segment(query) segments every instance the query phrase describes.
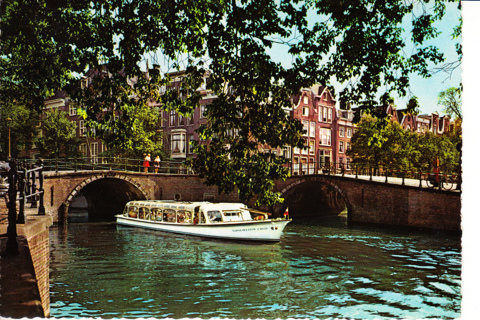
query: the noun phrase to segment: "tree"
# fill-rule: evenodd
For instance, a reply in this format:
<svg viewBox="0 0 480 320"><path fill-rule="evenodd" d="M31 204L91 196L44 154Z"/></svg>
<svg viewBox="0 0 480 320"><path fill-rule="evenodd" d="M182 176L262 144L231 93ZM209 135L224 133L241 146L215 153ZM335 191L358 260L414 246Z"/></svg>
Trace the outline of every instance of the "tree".
<svg viewBox="0 0 480 320"><path fill-rule="evenodd" d="M438 98L438 104L444 107L443 111L450 115L456 115L454 116L462 121L461 98L461 89L459 88L451 87L439 93Z"/></svg>
<svg viewBox="0 0 480 320"><path fill-rule="evenodd" d="M413 169L425 171L431 170L433 162L438 156L443 172L457 172L457 168L460 160L459 152L456 146L462 140L458 137L458 133L452 134L436 135L431 132L422 133L418 133L405 130L396 122L391 121L387 118L378 118L367 114L362 117L352 138L352 142L351 149L346 152L352 158L352 164L360 168L373 168L384 167L391 170L408 170Z"/></svg>
<svg viewBox="0 0 480 320"><path fill-rule="evenodd" d="M2 158L6 159L8 152L8 130L10 127L10 136L11 154L14 158L18 157L23 149L29 149L33 146L34 140L38 130L37 128L39 121L39 116L37 112L24 105L19 104L14 101L12 102L5 103L1 106L0 129L0 135L2 139L1 143L2 145L1 149ZM7 121L8 117L12 121Z"/></svg>
<svg viewBox="0 0 480 320"><path fill-rule="evenodd" d="M37 139L36 143L40 152L40 156L46 158L73 157L78 155L78 150L79 142L75 134L75 127L74 123L70 122L67 117L67 113L56 109L51 109L45 113L42 118L43 135Z"/></svg>
<svg viewBox="0 0 480 320"><path fill-rule="evenodd" d="M86 69L102 71L103 65L108 65L108 74L95 95L78 94L77 98L90 120L97 122L107 132L114 128L114 122L96 116L103 110L119 110L127 106L143 107L145 103L132 103L132 99L156 100L163 108L189 115L198 104L195 89L207 69L212 71L209 86L220 99L208 107L209 124L200 130L200 135L213 141L207 146L197 145L198 160L192 164L208 183L218 185L220 190L227 192L239 187L242 198L248 198L260 191L259 201L268 205L280 199L272 191L273 179L283 179L287 176L282 167L283 157L273 154L265 155L258 152L260 146L267 143L273 147L302 146L302 125L288 120L283 110L290 107L290 97L304 87L317 83L330 87L332 78L346 85L339 95L341 100L352 102L376 100L380 88L388 88L383 96L396 92L404 96L409 86L409 75L414 73L429 77L429 64L444 63L443 55L426 41L438 36L434 23L442 18L446 9L444 0L423 0L417 5L410 1L338 0L287 1L263 0L249 2L210 0L200 2L163 0L145 1L106 0L85 2L81 1L14 0L1 3L2 45L0 49L0 89L3 97L22 95L36 108L49 90L60 87L76 73L83 74ZM157 63L162 60L174 69L186 69L188 75L181 89L182 95L171 93L160 96L155 92L169 81L159 73L146 75L141 66L147 57ZM292 59L292 67L286 67L274 61L267 50L286 47ZM412 29L409 42L414 49L405 50L408 44L400 24L406 16L412 16ZM135 93L125 86L126 79L137 79L131 86ZM312 14L317 18L315 24L309 21Z"/></svg>

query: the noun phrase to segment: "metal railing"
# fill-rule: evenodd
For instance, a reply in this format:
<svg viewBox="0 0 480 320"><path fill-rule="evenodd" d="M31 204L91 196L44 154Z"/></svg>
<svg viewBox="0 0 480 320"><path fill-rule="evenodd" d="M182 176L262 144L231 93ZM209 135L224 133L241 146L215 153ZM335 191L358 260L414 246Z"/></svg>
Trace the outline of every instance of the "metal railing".
<svg viewBox="0 0 480 320"><path fill-rule="evenodd" d="M353 163L337 162L307 162L303 163L289 163L284 165L289 169L291 176L304 175L315 175L319 174L326 175L346 176L352 178L405 185L415 185L419 187L426 187L447 190L460 190L461 186L461 177L459 173L439 168L435 170L426 166L419 168L399 169L395 167L382 166L370 167L363 165L357 165ZM184 161L168 159L162 161L160 167L156 170L152 160L147 170L143 165L143 160L139 159L134 159L114 157L85 157L78 158L46 159L42 161L44 169L44 171L53 171L57 172L62 171L88 171L103 170L133 172L141 172L171 174L191 175L196 174L192 169L186 165ZM24 166L34 163L32 159L23 161Z"/></svg>
<svg viewBox="0 0 480 320"><path fill-rule="evenodd" d="M319 174L326 175L345 176L357 179L360 179L405 185L433 188L445 190L461 190L461 175L457 172L442 169L441 167L436 170L432 168L427 169L426 167L420 168L399 169L394 167L382 166L370 167L362 165L356 165L352 163L347 164L343 162L332 162L326 163L311 162L307 163L290 163L286 164L290 171L291 176L304 175L315 175Z"/></svg>
<svg viewBox="0 0 480 320"><path fill-rule="evenodd" d="M14 160L10 160L2 173L2 176L7 175L8 180L8 184L2 184L2 186L8 188L7 194L4 194L7 204L8 212L8 218L6 254L18 254L18 248L16 226L18 224L25 224L25 208L27 203L30 203L32 208L38 208L38 215L45 215L43 180L44 182L43 171L43 167L41 163L34 163L27 164L24 162L19 162ZM18 216L17 213L17 200L18 202Z"/></svg>
<svg viewBox="0 0 480 320"><path fill-rule="evenodd" d="M169 159L167 160L161 161L159 168L155 168L154 161L150 161L148 169L143 166L144 160L114 157L84 157L80 158L71 158L43 159L42 162L44 167L44 171L52 171L56 172L63 171L71 171L75 172L80 171L84 171L107 170L112 171L135 172L157 173L178 174L194 174L192 170L185 165L184 161L174 160ZM25 163L30 163L36 160L25 160Z"/></svg>

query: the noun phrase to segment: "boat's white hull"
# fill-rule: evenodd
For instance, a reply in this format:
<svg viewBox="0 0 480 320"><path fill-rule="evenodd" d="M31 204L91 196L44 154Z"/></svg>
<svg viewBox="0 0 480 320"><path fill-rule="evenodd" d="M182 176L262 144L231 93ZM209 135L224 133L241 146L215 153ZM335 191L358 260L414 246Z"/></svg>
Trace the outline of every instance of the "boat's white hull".
<svg viewBox="0 0 480 320"><path fill-rule="evenodd" d="M139 227L175 233L189 235L204 237L237 240L266 241L279 241L285 226L291 221L286 219L276 220L254 221L231 222L227 222L211 224L183 224L162 222L132 218L121 215L116 215L117 223L121 225Z"/></svg>

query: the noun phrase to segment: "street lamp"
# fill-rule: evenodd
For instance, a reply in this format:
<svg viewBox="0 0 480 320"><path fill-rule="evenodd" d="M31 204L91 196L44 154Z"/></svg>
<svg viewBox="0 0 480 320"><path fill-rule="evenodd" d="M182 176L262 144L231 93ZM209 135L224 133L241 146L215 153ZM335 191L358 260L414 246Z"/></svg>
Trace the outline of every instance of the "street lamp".
<svg viewBox="0 0 480 320"><path fill-rule="evenodd" d="M10 161L11 157L11 137L10 133L12 120L9 116L6 120L7 121L8 131L8 158Z"/></svg>

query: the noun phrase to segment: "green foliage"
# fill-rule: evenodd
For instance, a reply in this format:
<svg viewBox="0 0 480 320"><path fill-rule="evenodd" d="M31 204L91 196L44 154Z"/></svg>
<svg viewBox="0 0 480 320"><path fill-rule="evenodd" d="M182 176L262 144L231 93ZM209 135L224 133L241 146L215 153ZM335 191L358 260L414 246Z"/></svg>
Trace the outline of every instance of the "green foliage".
<svg viewBox="0 0 480 320"><path fill-rule="evenodd" d="M44 158L74 157L78 155L78 151L79 141L76 137L75 132L76 127L74 123L68 120L67 113L54 108L46 112L42 117L43 135L37 139L36 143L40 152L40 156Z"/></svg>
<svg viewBox="0 0 480 320"><path fill-rule="evenodd" d="M351 149L346 152L351 157L353 165L360 167L371 168L385 167L389 169L398 170L408 170L412 169L428 171L432 169L432 164L435 158L438 157L443 171L448 172L456 171L460 160L460 156L456 146L461 140L458 130L448 134L438 136L430 132L421 134L405 130L396 122L391 121L387 119L381 119L368 115L364 115L361 119L353 136Z"/></svg>
<svg viewBox="0 0 480 320"><path fill-rule="evenodd" d="M339 99L350 102L375 101L380 88L387 87L386 97L395 91L404 96L409 85L409 75L413 73L428 77L430 65L443 62L443 56L437 48L425 43L439 34L433 25L445 14L445 0L423 0L417 5L409 1L397 0L376 1L370 0L244 1L207 0L203 1L181 0L124 1L120 0L83 1L12 0L1 3L2 45L0 49L0 93L3 100L19 96L31 107L41 108L43 99L54 89L62 87L75 74L83 75L87 68L96 72L95 82L85 90L73 92L74 84L68 90L83 109L90 125L98 129L98 134L104 135L108 145L126 153L144 152L153 148L149 130L156 130L148 122L143 128L137 121L146 121L145 108L155 101L163 108L187 115L199 105L196 90L206 69L212 70L209 86L219 98L208 110L208 125L200 129L200 136L213 140L209 145L197 144L198 160L191 165L206 178L207 183L218 185L221 191L230 192L235 185L243 200L259 192L259 201L268 204L280 200L272 191L272 180L286 178L286 173L282 168L283 159L275 155L264 155L258 151L265 144L275 147L302 146L302 126L297 121L289 121L283 110L291 106L289 98L303 87L318 83L328 86L333 78L345 85ZM170 81L160 72L145 74L141 67L147 57L153 62L166 61L167 70L187 69L187 75L181 88L160 96L158 89ZM286 47L292 59L292 67L286 67L274 62L267 48ZM412 16L412 31L408 42L400 24L408 16ZM121 112L125 114L121 124L111 119ZM386 142L379 136L370 142L376 145ZM107 110L105 118L97 116L102 110ZM414 50L405 50L409 41Z"/></svg>
<svg viewBox="0 0 480 320"><path fill-rule="evenodd" d="M449 115L453 115L458 119L462 120L461 95L461 88L451 87L441 92L438 96L438 104L444 107L443 111Z"/></svg>
<svg viewBox="0 0 480 320"><path fill-rule="evenodd" d="M24 105L18 104L15 102L7 102L2 105L0 121L0 131L2 139L1 142L1 158L6 159L8 155L8 130L10 127L11 147L11 156L15 158L19 155L22 149L30 149L34 143L34 138L37 134L37 127L39 120L39 116L37 112ZM11 119L11 121L7 121L7 119Z"/></svg>

